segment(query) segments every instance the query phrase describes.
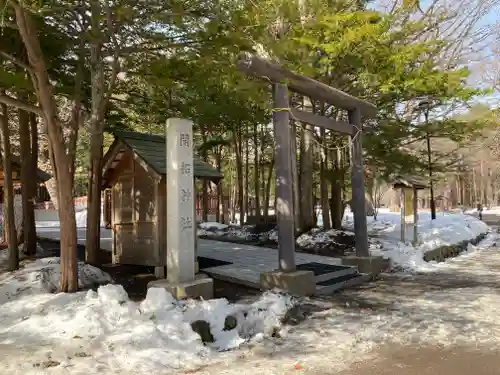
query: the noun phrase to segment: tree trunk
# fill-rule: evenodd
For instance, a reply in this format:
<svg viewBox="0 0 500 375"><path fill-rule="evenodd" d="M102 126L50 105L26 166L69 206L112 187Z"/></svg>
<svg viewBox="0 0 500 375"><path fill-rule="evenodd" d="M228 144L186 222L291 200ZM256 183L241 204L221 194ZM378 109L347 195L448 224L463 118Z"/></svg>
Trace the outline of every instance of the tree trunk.
<svg viewBox="0 0 500 375"><path fill-rule="evenodd" d="M209 202L209 181L206 179L202 179L202 188L201 217L203 222L208 222ZM207 137L205 125L200 125L202 139L204 146L207 142ZM208 153L207 149L203 147L202 150L202 157L204 162L208 163Z"/></svg>
<svg viewBox="0 0 500 375"><path fill-rule="evenodd" d="M36 252L36 230L34 212L34 202L36 195L37 172L33 173L33 164L31 152L32 148L30 137L30 120L29 115L26 111L18 110L19 126L21 166L22 194L23 224L22 237L24 244L24 252L28 255L34 255Z"/></svg>
<svg viewBox="0 0 500 375"><path fill-rule="evenodd" d="M54 176L45 182L45 186L50 197L50 199L54 207L54 209L58 210L59 208L59 203L57 187L57 181L55 176Z"/></svg>
<svg viewBox="0 0 500 375"><path fill-rule="evenodd" d="M323 225L324 229L331 229L330 216L329 200L328 183L328 166L327 151L325 148L326 138L326 134L325 129L321 129L321 137L323 146L320 150L321 159L320 164L320 181L321 209L323 221Z"/></svg>
<svg viewBox="0 0 500 375"><path fill-rule="evenodd" d="M31 165L33 175L36 175L38 171L38 164L39 142L38 137L39 139L38 128L38 123L36 115L32 113L29 114L30 125L31 157L32 167ZM34 189L36 190L36 185ZM36 196L36 191L35 193Z"/></svg>
<svg viewBox="0 0 500 375"><path fill-rule="evenodd" d="M260 167L260 163L258 143L258 125L255 123L253 131L253 140L255 153L254 154L254 180L255 202L255 213L257 221L259 221L261 216L260 193L260 172L259 174Z"/></svg>
<svg viewBox="0 0 500 375"><path fill-rule="evenodd" d="M247 215L251 213L250 205L249 188L250 183L249 178L250 175L249 170L249 135L248 126L246 126L245 131L245 176L244 181L245 181L244 185L245 199L244 203L245 205L245 211Z"/></svg>
<svg viewBox="0 0 500 375"><path fill-rule="evenodd" d="M58 174L59 180L59 209L60 227L61 267L60 285L59 286L61 292L76 292L78 289L78 277L77 254L76 250L77 244L77 236L73 195L73 179L69 167L67 172L63 172L61 167Z"/></svg>
<svg viewBox="0 0 500 375"><path fill-rule="evenodd" d="M301 221L300 198L300 188L297 167L297 152L296 129L296 124L294 120L290 121L291 143L290 149L292 154L291 157L292 182L293 198L293 210L295 225L295 234L297 235L301 233Z"/></svg>
<svg viewBox="0 0 500 375"><path fill-rule="evenodd" d="M103 147L103 134L98 130L90 136L90 153L88 179L87 212L86 245L85 248L85 260L87 264L100 265L100 246L101 202L102 169Z"/></svg>
<svg viewBox="0 0 500 375"><path fill-rule="evenodd" d="M76 226L73 201L73 188L74 166L72 162L74 156L71 153L67 154L63 125L58 116L57 104L55 99L54 88L51 83L38 35L39 34L31 15L20 2L10 2L15 11L17 27L27 51L29 63L33 71L31 75L38 99L43 112L43 118L47 129L52 166L58 185L57 197L60 203L59 212L60 224L61 266L60 288L62 292L75 292L78 286L76 252ZM76 77L75 91L77 95L72 113L70 133L72 137L77 137L81 104L79 99L81 78ZM70 145L74 143L74 138L69 141Z"/></svg>
<svg viewBox="0 0 500 375"><path fill-rule="evenodd" d="M313 157L312 133L313 127L310 125L305 125L302 134L302 140L300 160L300 170L301 176L300 180L301 208L301 220L300 227L302 230L306 231L315 226L313 186L313 172L314 168Z"/></svg>
<svg viewBox="0 0 500 375"><path fill-rule="evenodd" d="M333 159L333 167L331 177L332 177L330 209L331 211L332 227L335 229L341 229L344 208L342 196L343 174L343 170L341 167L341 155L338 150L332 153Z"/></svg>
<svg viewBox="0 0 500 375"><path fill-rule="evenodd" d="M14 197L12 173L12 166L10 142L10 134L8 120L8 109L5 104L1 104L2 112L0 120L1 124L2 157L4 174L4 221L6 237L6 241L8 245L8 271L16 271L19 267L19 254L17 244L17 240L15 224L14 203Z"/></svg>
<svg viewBox="0 0 500 375"><path fill-rule="evenodd" d="M273 173L275 163L275 159L274 152L273 154L270 165L269 166L269 170L265 187L264 205L264 209L263 216L267 219L269 215L269 209L270 201L271 189Z"/></svg>
<svg viewBox="0 0 500 375"><path fill-rule="evenodd" d="M217 185L217 214L216 221L221 223L226 224L227 219L226 214L227 216L227 208L223 191L223 182L219 181ZM216 162L216 169L220 172L222 168L222 159L220 146L215 154Z"/></svg>
<svg viewBox="0 0 500 375"><path fill-rule="evenodd" d="M235 130L233 133L233 140L235 151L237 181L238 195L237 205L240 211L240 226L244 223L245 214L244 199L244 180L243 171L242 158L241 135L238 140L238 137Z"/></svg>

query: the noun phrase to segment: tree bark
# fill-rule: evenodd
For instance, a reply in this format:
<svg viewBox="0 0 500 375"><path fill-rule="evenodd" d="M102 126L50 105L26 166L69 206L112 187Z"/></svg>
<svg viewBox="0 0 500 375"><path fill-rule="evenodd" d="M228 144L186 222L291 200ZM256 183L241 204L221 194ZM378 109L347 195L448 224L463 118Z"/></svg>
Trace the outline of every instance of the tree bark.
<svg viewBox="0 0 500 375"><path fill-rule="evenodd" d="M203 179L202 182L202 209L201 207L202 221L204 222L208 222L209 200L209 182L207 179ZM207 138L206 129L204 125L200 125L203 145L207 143ZM208 163L208 152L206 148L202 148L202 157L205 162Z"/></svg>
<svg viewBox="0 0 500 375"><path fill-rule="evenodd" d="M36 230L34 212L34 201L36 196L37 170L33 175L32 147L30 137L30 120L29 115L25 110L18 109L21 161L21 179L23 184L22 188L23 222L22 235L24 243L24 252L28 255L34 255L36 252Z"/></svg>
<svg viewBox="0 0 500 375"><path fill-rule="evenodd" d="M238 138L237 131L233 131L233 142L235 151L237 182L238 196L237 205L240 211L240 224L243 224L245 216L244 195L244 183L243 168L242 157L241 136Z"/></svg>
<svg viewBox="0 0 500 375"><path fill-rule="evenodd" d="M223 189L223 185L222 181L218 181L216 189L217 193L217 202L216 217L216 221L222 223L226 224L226 209L224 199ZM216 169L220 172L222 168L222 161L221 150L218 146L215 153Z"/></svg>
<svg viewBox="0 0 500 375"><path fill-rule="evenodd" d="M273 178L273 172L275 164L275 159L274 152L273 154L270 165L269 166L269 170L265 187L264 205L263 216L267 219L269 215L269 206L270 202L271 188Z"/></svg>
<svg viewBox="0 0 500 375"><path fill-rule="evenodd" d="M248 216L251 212L250 206L249 187L250 183L249 179L250 175L249 170L249 135L248 126L246 126L245 129L245 175L244 182L245 180L244 187L244 196L245 212L246 212Z"/></svg>
<svg viewBox="0 0 500 375"><path fill-rule="evenodd" d="M321 158L320 163L320 182L321 208L322 212L323 224L324 229L331 229L330 214L329 202L328 181L328 167L327 150L325 149L326 137L326 133L324 128L320 132L323 146L320 150L320 154Z"/></svg>
<svg viewBox="0 0 500 375"><path fill-rule="evenodd" d="M297 235L301 233L301 220L300 197L300 191L299 178L297 168L297 150L296 129L297 129L295 121L291 119L290 124L291 140L291 144L290 149L292 154L291 157L292 180L293 198L293 210L295 225L295 234Z"/></svg>
<svg viewBox="0 0 500 375"><path fill-rule="evenodd" d="M260 192L260 160L259 156L258 137L258 125L255 123L253 131L253 140L255 153L254 156L254 180L255 202L255 213L257 221L259 221L261 216Z"/></svg>
<svg viewBox="0 0 500 375"><path fill-rule="evenodd" d="M8 271L16 271L19 267L19 255L17 243L17 238L15 225L14 202L14 197L12 173L12 166L10 140L10 134L8 120L9 117L7 105L1 103L2 112L0 120L1 124L2 162L3 160L4 180L4 221L6 237L6 241L8 245Z"/></svg>
<svg viewBox="0 0 500 375"><path fill-rule="evenodd" d="M343 170L341 167L342 160L341 157L341 153L337 150L332 153L333 161L333 167L331 177L331 197L330 206L332 223L332 228L337 229L341 229L344 208L342 196Z"/></svg>
<svg viewBox="0 0 500 375"><path fill-rule="evenodd" d="M97 131L91 135L90 142L90 151L88 179L87 212L86 242L85 251L86 263L94 265L100 265L100 229L101 207L102 164L103 152L103 136L102 132Z"/></svg>
<svg viewBox="0 0 500 375"><path fill-rule="evenodd" d="M57 107L53 88L47 69L38 37L38 32L29 12L18 2L10 2L15 11L17 27L27 51L29 63L32 70L31 76L37 95L47 129L49 140L49 148L53 156L51 160L56 179L58 183L59 213L60 222L61 266L60 291L65 292L75 292L78 287L77 273L76 240L77 236L73 200L73 185L74 167L71 162L74 156L66 154L66 146L63 130L63 125L58 117ZM81 102L76 99L71 121L74 136L77 128Z"/></svg>
<svg viewBox="0 0 500 375"><path fill-rule="evenodd" d="M102 27L103 10L99 1L91 1L90 5L91 33L90 54L91 98L91 110L90 131L91 135L88 190L86 248L86 262L97 266L100 262L100 232L102 200L101 196L102 174L103 140L104 120L111 92L113 91L119 69L118 52L118 46L114 45L112 66L110 75L106 77L104 73L104 64L103 45L106 38L101 31ZM73 166L76 150L76 138L72 138L72 141L68 141L68 155L72 157L70 161ZM80 44L80 56L77 75L83 75L83 44ZM113 23L109 16L108 8L104 11L109 34L113 34Z"/></svg>
<svg viewBox="0 0 500 375"><path fill-rule="evenodd" d="M302 134L302 140L300 160L300 170L301 176L300 181L301 209L301 221L300 226L301 230L306 231L315 226L313 187L313 172L314 168L313 159L312 134L313 127L310 125L305 125Z"/></svg>

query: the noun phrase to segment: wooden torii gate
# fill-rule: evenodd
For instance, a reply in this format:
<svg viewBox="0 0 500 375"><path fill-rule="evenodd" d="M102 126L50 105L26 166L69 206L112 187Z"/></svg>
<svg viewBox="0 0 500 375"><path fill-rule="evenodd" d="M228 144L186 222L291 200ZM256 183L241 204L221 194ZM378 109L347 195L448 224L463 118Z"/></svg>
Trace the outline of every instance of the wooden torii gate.
<svg viewBox="0 0 500 375"><path fill-rule="evenodd" d="M280 270L284 272L292 272L296 270L295 259L295 227L293 211L292 161L291 146L290 115L301 122L334 131L351 137L352 166L352 208L354 212L354 223L356 247L356 256L361 257L369 257L365 200L364 175L362 152L362 117L368 118L376 116L377 110L374 105L362 100L308 77L291 72L278 65L262 59L249 53L242 53L237 63L237 68L248 75L270 81L273 87L273 100L274 104L273 121L276 149L276 186L279 256L279 262ZM349 122L341 122L322 116L290 108L289 101L289 89L304 96L331 104L338 108L348 111Z"/></svg>

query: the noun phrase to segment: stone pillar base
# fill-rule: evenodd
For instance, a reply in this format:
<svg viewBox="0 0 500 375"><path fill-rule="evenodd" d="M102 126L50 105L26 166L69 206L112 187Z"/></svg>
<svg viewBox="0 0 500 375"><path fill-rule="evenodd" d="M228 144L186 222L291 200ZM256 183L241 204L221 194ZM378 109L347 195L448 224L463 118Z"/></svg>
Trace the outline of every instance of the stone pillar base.
<svg viewBox="0 0 500 375"><path fill-rule="evenodd" d="M148 283L148 289L153 287L164 288L178 300L191 298L194 299L201 298L205 300L212 299L214 292L213 280L205 275L197 275L193 281L176 284L169 283L166 279L155 280Z"/></svg>
<svg viewBox="0 0 500 375"><path fill-rule="evenodd" d="M362 273L369 274L375 276L381 273L385 268L385 264L384 260L382 256L371 256L365 257L351 256L341 257L343 265L353 266L357 266L359 272Z"/></svg>
<svg viewBox="0 0 500 375"><path fill-rule="evenodd" d="M164 279L167 277L166 272L166 266L157 266L159 267L155 267L155 277L159 279ZM195 274L198 274L199 272L199 266L198 262L195 262L194 265L194 270Z"/></svg>
<svg viewBox="0 0 500 375"><path fill-rule="evenodd" d="M310 296L315 293L316 285L314 278L314 273L311 271L303 271L285 272L277 270L274 271L261 273L260 278L260 284L262 289L267 290L277 288L287 291L292 294L300 296Z"/></svg>

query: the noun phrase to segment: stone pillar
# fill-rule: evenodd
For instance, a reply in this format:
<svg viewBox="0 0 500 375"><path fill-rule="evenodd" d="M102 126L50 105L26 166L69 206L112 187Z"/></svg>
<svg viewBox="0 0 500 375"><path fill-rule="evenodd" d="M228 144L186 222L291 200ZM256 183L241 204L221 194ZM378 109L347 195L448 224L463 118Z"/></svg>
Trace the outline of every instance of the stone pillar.
<svg viewBox="0 0 500 375"><path fill-rule="evenodd" d="M179 119L168 119L167 124L166 136L167 158L167 215L168 219L167 232L167 278L170 283L180 283L193 280L194 276L195 243L194 239L196 219L193 215L194 186L193 165L192 122L187 120Z"/></svg>
<svg viewBox="0 0 500 375"><path fill-rule="evenodd" d="M172 118L167 120L166 133L166 154L167 174L166 178L167 212L168 223L166 232L167 238L166 260L167 268L167 279L151 282L148 287L164 287L177 298L200 297L208 299L213 297L213 284L211 279L204 277L195 277L195 247L196 219L193 208L194 204L193 149L192 122L184 119Z"/></svg>

